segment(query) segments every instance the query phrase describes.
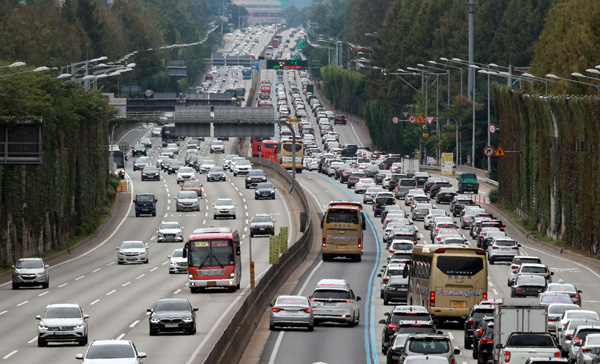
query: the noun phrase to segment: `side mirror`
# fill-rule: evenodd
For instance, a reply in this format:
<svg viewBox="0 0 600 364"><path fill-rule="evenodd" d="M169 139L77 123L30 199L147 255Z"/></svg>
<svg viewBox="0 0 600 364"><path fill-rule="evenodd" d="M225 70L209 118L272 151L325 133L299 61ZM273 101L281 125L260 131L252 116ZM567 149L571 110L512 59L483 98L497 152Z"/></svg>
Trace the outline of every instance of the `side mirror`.
<svg viewBox="0 0 600 364"><path fill-rule="evenodd" d="M146 358L146 356L147 356L145 352L138 352L138 358Z"/></svg>
<svg viewBox="0 0 600 364"><path fill-rule="evenodd" d="M460 355L460 353L461 353L459 348L457 347L455 347L454 350L454 354L456 355Z"/></svg>
<svg viewBox="0 0 600 364"><path fill-rule="evenodd" d="M200 309L198 307L194 307L191 309L195 312L196 312Z"/></svg>
<svg viewBox="0 0 600 364"><path fill-rule="evenodd" d="M152 310L153 309L149 308L148 307L147 312L152 312Z"/></svg>
<svg viewBox="0 0 600 364"><path fill-rule="evenodd" d="M41 320L41 315L37 315L34 317L38 320Z"/></svg>
<svg viewBox="0 0 600 364"><path fill-rule="evenodd" d="M437 334L443 334L443 331L439 330L438 329Z"/></svg>
<svg viewBox="0 0 600 364"><path fill-rule="evenodd" d="M464 313L461 317L462 320L466 320L468 316L465 314Z"/></svg>
<svg viewBox="0 0 600 364"><path fill-rule="evenodd" d="M10 266L12 267L10 268L15 269L15 266L13 265Z"/></svg>
<svg viewBox="0 0 600 364"><path fill-rule="evenodd" d="M157 201L157 199L154 199L155 204Z"/></svg>
<svg viewBox="0 0 600 364"><path fill-rule="evenodd" d="M382 277L382 273L378 273L377 276L378 277Z"/></svg>
<svg viewBox="0 0 600 364"><path fill-rule="evenodd" d="M83 317L84 319L88 319L90 317L89 314L84 314Z"/></svg>
<svg viewBox="0 0 600 364"><path fill-rule="evenodd" d="M167 258L170 259L171 259L171 255L168 255Z"/></svg>
<svg viewBox="0 0 600 364"><path fill-rule="evenodd" d="M137 203L137 200L135 199L134 198L133 203Z"/></svg>
<svg viewBox="0 0 600 364"><path fill-rule="evenodd" d="M45 266L46 270L47 269L51 266L47 264Z"/></svg>
<svg viewBox="0 0 600 364"><path fill-rule="evenodd" d="M384 319L380 319L378 323L381 324L386 324L386 320Z"/></svg>
<svg viewBox="0 0 600 364"><path fill-rule="evenodd" d="M361 301L363 299L359 296L357 296L356 299L357 301Z"/></svg>
<svg viewBox="0 0 600 364"><path fill-rule="evenodd" d="M495 345L496 349L500 349L498 350L502 349L502 345L503 344L499 343Z"/></svg>
<svg viewBox="0 0 600 364"><path fill-rule="evenodd" d="M120 250L120 247L116 247L116 250Z"/></svg>
<svg viewBox="0 0 600 364"><path fill-rule="evenodd" d="M550 275L554 275L554 271L553 273L551 270Z"/></svg>
<svg viewBox="0 0 600 364"><path fill-rule="evenodd" d="M83 359L83 354L79 353L80 354L77 354L75 358L81 360Z"/></svg>
<svg viewBox="0 0 600 364"><path fill-rule="evenodd" d="M273 307L273 303L269 303L268 306L269 307Z"/></svg>

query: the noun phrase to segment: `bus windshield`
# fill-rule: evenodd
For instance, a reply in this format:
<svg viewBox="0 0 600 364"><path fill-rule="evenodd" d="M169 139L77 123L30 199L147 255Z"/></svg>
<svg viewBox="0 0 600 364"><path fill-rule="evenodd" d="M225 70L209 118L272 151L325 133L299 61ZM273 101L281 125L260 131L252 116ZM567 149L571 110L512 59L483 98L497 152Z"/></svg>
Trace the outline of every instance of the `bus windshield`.
<svg viewBox="0 0 600 364"><path fill-rule="evenodd" d="M351 209L331 209L327 212L327 216L326 223L344 223L359 224L359 211Z"/></svg>
<svg viewBox="0 0 600 364"><path fill-rule="evenodd" d="M461 256L439 256L437 260L437 268L445 274L450 275L455 275L472 276L484 269L483 257Z"/></svg>
<svg viewBox="0 0 600 364"><path fill-rule="evenodd" d="M283 146L283 150L285 150L287 152L292 152L293 150L292 144L290 143L284 143ZM302 150L303 146L300 144L295 144L295 151L298 152Z"/></svg>
<svg viewBox="0 0 600 364"><path fill-rule="evenodd" d="M192 267L211 267L218 266L223 267L227 265L234 265L234 251L232 241L224 239L218 239L216 240L204 240L190 241L189 266Z"/></svg>

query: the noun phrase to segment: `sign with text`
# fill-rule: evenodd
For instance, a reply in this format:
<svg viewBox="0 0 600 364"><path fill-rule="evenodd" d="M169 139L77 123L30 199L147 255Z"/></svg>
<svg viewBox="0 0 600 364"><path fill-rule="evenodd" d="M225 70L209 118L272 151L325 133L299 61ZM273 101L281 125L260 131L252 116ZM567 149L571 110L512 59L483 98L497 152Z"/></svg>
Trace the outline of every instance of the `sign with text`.
<svg viewBox="0 0 600 364"><path fill-rule="evenodd" d="M280 227L280 231L279 235L280 239L280 250L282 254L284 254L288 252L288 227Z"/></svg>
<svg viewBox="0 0 600 364"><path fill-rule="evenodd" d="M273 265L275 264L279 264L279 241L280 237L277 235L271 235L269 238L269 264Z"/></svg>
<svg viewBox="0 0 600 364"><path fill-rule="evenodd" d="M442 153L441 158L442 162L441 169L441 174L444 175L452 175L453 167L453 157L454 159L453 153Z"/></svg>

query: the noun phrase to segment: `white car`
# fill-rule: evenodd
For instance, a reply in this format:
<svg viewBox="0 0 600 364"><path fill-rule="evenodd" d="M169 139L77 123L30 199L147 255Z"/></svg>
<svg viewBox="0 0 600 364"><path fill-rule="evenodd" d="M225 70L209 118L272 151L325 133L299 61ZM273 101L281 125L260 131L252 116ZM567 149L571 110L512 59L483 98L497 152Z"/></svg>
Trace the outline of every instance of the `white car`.
<svg viewBox="0 0 600 364"><path fill-rule="evenodd" d="M248 160L244 159L242 160L237 160L233 161L232 165L232 169L234 176L241 175L247 175L252 167L251 164Z"/></svg>
<svg viewBox="0 0 600 364"><path fill-rule="evenodd" d="M119 265L123 264L132 263L143 263L147 264L149 261L149 246L142 241L123 241L120 247L117 247L118 252L117 257Z"/></svg>
<svg viewBox="0 0 600 364"><path fill-rule="evenodd" d="M235 158L240 156L234 155L226 155L223 164L223 168L225 169L229 169L231 161Z"/></svg>
<svg viewBox="0 0 600 364"><path fill-rule="evenodd" d="M358 194L359 193L363 193L370 187L376 187L377 185L373 179L371 178L360 178L358 182L357 181L354 187L354 192Z"/></svg>
<svg viewBox="0 0 600 364"><path fill-rule="evenodd" d="M107 363L132 364L141 364L146 357L146 353L142 352L138 352L132 341L128 340L94 340L89 346L85 355L80 353L76 355L76 359L82 360L81 364Z"/></svg>
<svg viewBox="0 0 600 364"><path fill-rule="evenodd" d="M236 205L232 199L226 198L220 198L222 199L217 199L213 205L214 209L213 217L216 221L217 218L228 217L236 218Z"/></svg>
<svg viewBox="0 0 600 364"><path fill-rule="evenodd" d="M177 222L168 222L162 221L157 230L157 242L173 241L175 242L179 241L183 242L183 227Z"/></svg>
<svg viewBox="0 0 600 364"><path fill-rule="evenodd" d="M405 206L410 206L412 201L412 198L415 196L426 196L425 192L423 190L419 189L410 189L405 196L405 200L404 202Z"/></svg>
<svg viewBox="0 0 600 364"><path fill-rule="evenodd" d="M447 217L447 214L445 210L441 209L430 209L427 215L424 219L424 225L425 229L430 229L436 217Z"/></svg>
<svg viewBox="0 0 600 364"><path fill-rule="evenodd" d="M224 153L225 151L225 146L223 142L219 140L215 140L217 141L212 141L210 144L210 153Z"/></svg>
<svg viewBox="0 0 600 364"><path fill-rule="evenodd" d="M196 178L195 170L191 167L182 167L178 169L177 174L177 183L182 183L185 181L197 179Z"/></svg>
<svg viewBox="0 0 600 364"><path fill-rule="evenodd" d="M162 128L163 127L154 127L151 133L152 137L159 137L161 136Z"/></svg>
<svg viewBox="0 0 600 364"><path fill-rule="evenodd" d="M172 254L168 256L169 260L169 274L182 273L187 273L187 259L183 257L183 248L176 248Z"/></svg>

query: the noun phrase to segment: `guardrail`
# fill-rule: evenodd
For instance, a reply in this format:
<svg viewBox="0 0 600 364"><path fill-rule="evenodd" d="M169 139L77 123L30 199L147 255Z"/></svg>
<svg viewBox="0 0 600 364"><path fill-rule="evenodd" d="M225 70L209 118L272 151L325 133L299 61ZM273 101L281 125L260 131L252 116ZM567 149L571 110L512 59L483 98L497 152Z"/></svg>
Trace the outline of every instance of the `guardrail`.
<svg viewBox="0 0 600 364"><path fill-rule="evenodd" d="M314 232L313 226L308 217L304 234L289 248L288 253L280 256L279 264L271 266L266 273L257 283L255 287L246 298L206 357L203 362L208 364L235 363L240 362L245 349L267 306L273 297L292 272L296 268L303 262L310 249ZM278 164L261 158L249 158L252 164L269 170L271 175L285 180L287 184L292 185L292 176ZM295 181L293 192L289 195L300 205L302 212L311 217L310 204L300 185Z"/></svg>

